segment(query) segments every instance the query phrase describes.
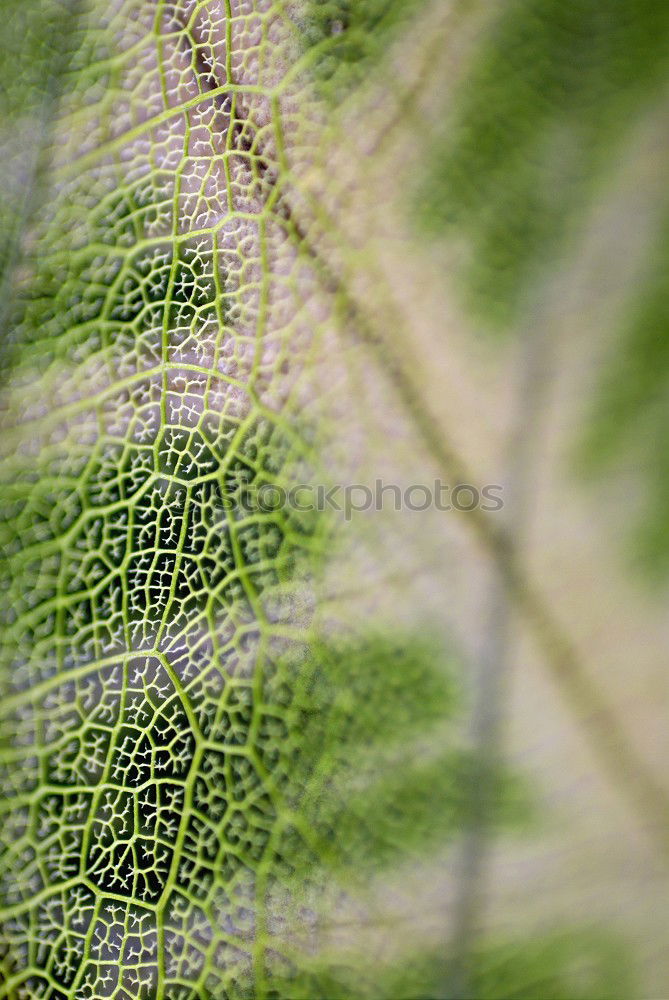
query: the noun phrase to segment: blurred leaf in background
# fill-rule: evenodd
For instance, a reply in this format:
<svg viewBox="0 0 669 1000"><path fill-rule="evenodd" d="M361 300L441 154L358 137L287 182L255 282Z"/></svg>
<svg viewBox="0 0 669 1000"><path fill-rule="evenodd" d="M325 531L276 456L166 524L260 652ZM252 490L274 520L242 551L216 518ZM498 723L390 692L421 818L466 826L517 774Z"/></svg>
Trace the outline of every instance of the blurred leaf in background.
<svg viewBox="0 0 669 1000"><path fill-rule="evenodd" d="M578 248L588 210L614 173L645 116L662 112L669 88L669 7L658 0L622 3L617 0L514 0L501 11L477 52L450 114L446 114L443 135L429 145L427 177L421 188L419 211L426 229L433 236L464 235L467 243L461 277L469 308L492 324L506 328L530 315L538 289ZM632 453L645 480L645 504L636 538L636 560L661 577L669 564L669 534L666 511L669 476L664 458L668 450L666 409L669 390L666 275L668 207L666 193L655 207L657 223L647 251L646 268L629 293L629 303L616 321L619 328L591 413L591 425L580 444L582 467L592 473ZM623 255L628 233L618 233ZM666 124L660 114L656 127Z"/></svg>

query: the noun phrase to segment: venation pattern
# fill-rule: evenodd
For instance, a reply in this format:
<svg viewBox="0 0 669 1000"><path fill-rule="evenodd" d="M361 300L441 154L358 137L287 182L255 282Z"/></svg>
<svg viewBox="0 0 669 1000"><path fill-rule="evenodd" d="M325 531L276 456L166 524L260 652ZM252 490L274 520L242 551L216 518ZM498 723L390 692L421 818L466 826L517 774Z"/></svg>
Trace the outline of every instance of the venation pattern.
<svg viewBox="0 0 669 1000"><path fill-rule="evenodd" d="M467 814L461 791L472 769L444 733L455 704L437 642L367 623L363 635L317 599L319 572L334 547L329 517L253 503L261 487L290 487L315 477L322 444L338 433L340 451L356 451L355 431L337 427L347 401L336 392L344 368L338 324L351 332L363 313L347 286L346 240L331 216L348 194L343 150L329 158L340 121L334 113L379 58L391 30L414 4L336 0L22 0L1 2L5 37L28 47L0 101L9 119L0 138L11 150L11 178L1 199L3 280L0 415L0 1000L357 1000L444 992L444 947L426 963L424 940L401 940L423 902L410 903L410 877L443 847ZM390 899L404 921L389 947L372 918L385 919Z"/></svg>
<svg viewBox="0 0 669 1000"><path fill-rule="evenodd" d="M265 938L271 921L270 893L291 879L288 843L301 843L286 782L300 713L281 656L307 633L309 615L298 566L314 531L294 514L250 511L239 502L248 487L284 481L306 458L294 417L304 403L302 362L321 319L311 308L313 275L298 246L276 179L290 120L290 103L280 84L296 50L287 15L261 0L89 0L71 23L73 51L42 173L36 219L24 236L22 269L12 277L19 294L3 357L11 376L3 392L2 646L0 904L1 998L206 997L261 994L272 967Z"/></svg>

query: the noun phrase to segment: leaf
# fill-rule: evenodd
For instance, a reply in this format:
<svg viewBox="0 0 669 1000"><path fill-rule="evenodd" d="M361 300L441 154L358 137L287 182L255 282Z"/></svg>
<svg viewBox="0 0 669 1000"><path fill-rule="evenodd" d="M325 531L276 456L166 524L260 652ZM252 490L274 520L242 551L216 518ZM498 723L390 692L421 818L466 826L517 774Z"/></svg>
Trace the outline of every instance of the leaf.
<svg viewBox="0 0 669 1000"><path fill-rule="evenodd" d="M0 816L0 998L214 1000L232 998L413 996L418 988L441 989L458 957L443 940L438 960L426 960L422 918L445 917L420 882L457 878L454 845L467 823L479 752L462 738L461 655L446 642L447 627L384 584L339 606L336 590L358 575L374 532L345 533L331 511L305 510L287 498L353 463L368 437L342 388L354 370L366 383L355 398L370 406L410 378L376 329L396 317L392 298L368 258L375 256L352 222L359 188L376 200L362 156L349 157L344 139L352 115L375 124L385 95L406 106L400 79L384 91L395 58L418 65L434 4L273 2L269 0L87 0L80 9L29 4L2 27L22 76L9 74L8 115L44 124L30 139L35 165L22 209L5 208L16 240L7 243L1 449ZM525 788L501 761L495 763L487 821L494 833L523 827L528 813ZM526 979L585 996L564 971L571 955L538 946L508 979L520 997ZM504 983L504 959L483 962L473 985L482 995ZM415 429L393 395L393 431L413 454ZM387 533L405 578L413 575L406 537ZM377 348L382 364L356 353L356 339ZM438 550L438 534L421 527L421 545ZM417 423L442 442L440 424L425 417ZM534 223L520 219L520 235L533 237ZM278 505L257 503L269 493L285 497Z"/></svg>
<svg viewBox="0 0 669 1000"><path fill-rule="evenodd" d="M330 533L327 517L309 517L288 505L268 509L250 502L262 489L286 490L316 474L314 418L302 416L304 400L314 398L305 364L314 333L306 313L317 301L310 253L290 227L279 181L291 92L281 93L280 75L298 55L283 20L268 6L181 3L91 3L71 29L76 40L54 130L42 155L43 208L32 217L11 275L13 317L5 352L2 555L2 842L0 864L0 935L5 997L271 996L274 980L298 963L323 923L367 902L373 875L408 863L424 845L441 845L458 823L458 758L453 746L428 755L431 731L452 714L452 699L434 649L415 639L347 638L335 646L309 606ZM406 742L425 741L417 761L404 760Z"/></svg>

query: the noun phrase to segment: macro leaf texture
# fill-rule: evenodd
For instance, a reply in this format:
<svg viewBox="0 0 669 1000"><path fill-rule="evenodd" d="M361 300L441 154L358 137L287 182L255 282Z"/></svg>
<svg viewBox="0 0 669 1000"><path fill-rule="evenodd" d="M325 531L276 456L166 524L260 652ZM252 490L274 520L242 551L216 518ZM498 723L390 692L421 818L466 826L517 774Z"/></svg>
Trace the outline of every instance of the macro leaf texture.
<svg viewBox="0 0 669 1000"><path fill-rule="evenodd" d="M411 638L319 639L308 586L324 550L328 527L295 513L245 509L244 492L293 483L313 472L318 438L301 411L313 398L306 361L319 325L311 252L291 216L288 157L300 143L293 84L282 82L301 55L300 20L263 3L130 3L92 3L70 17L71 48L51 95L50 132L38 166L39 210L24 218L20 273L13 272L12 326L3 348L7 365L3 525L3 848L0 913L6 997L265 996L290 969L309 926L376 868L451 829L457 818L454 750L398 769L403 739L425 735L452 712L449 687L432 666L438 652ZM436 823L431 801L436 793L443 805ZM40 4L28 20L39 35Z"/></svg>
<svg viewBox="0 0 669 1000"><path fill-rule="evenodd" d="M562 632L568 587L514 538L514 517L461 510L459 515L372 513L354 504L381 474L405 486L442 473L463 484L510 476L498 435L514 418L487 410L476 361L482 341L502 371L522 337L480 337L479 325L518 330L524 309L546 319L546 277L578 264L578 220L594 204L609 161L667 82L667 14L648 0L627 17L612 3L526 1L493 18L483 5L420 0L0 0L3 51L0 140L6 179L0 191L1 375L0 394L0 1000L384 1000L391 998L611 1000L636 994L634 950L641 939L641 983L662 982L649 912L625 922L577 905L552 907L550 878L544 888L548 916L510 920L543 828L555 774L526 766L529 754L504 752L500 733L509 694L485 670L508 659L498 640L517 626L564 694L570 740L552 768L588 776L577 806L615 827L608 786L623 786L626 819L666 855L669 814L653 755L618 725L623 691L601 693ZM581 427L560 444L598 471L616 466L625 437L647 418L659 450L665 439L666 282L658 253L641 268L647 292L590 387ZM641 564L664 567L667 482L665 461L641 479L649 513ZM497 921L477 910L497 843L508 852ZM357 481L343 507L299 503L300 490L323 490ZM629 834L629 850L640 868L629 892L663 881ZM607 542L598 572L623 587L628 577ZM571 729L593 720L586 766ZM440 386L459 376L470 411Z"/></svg>

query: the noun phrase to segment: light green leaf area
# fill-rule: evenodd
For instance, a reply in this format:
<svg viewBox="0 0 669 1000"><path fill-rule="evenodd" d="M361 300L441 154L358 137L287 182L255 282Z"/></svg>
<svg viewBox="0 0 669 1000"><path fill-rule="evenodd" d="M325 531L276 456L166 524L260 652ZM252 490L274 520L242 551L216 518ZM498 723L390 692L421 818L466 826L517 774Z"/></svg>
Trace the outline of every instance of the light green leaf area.
<svg viewBox="0 0 669 1000"><path fill-rule="evenodd" d="M425 0L309 0L297 21L307 62L314 77L318 93L330 101L339 101L349 96L352 89L364 82L384 56L390 44L411 24L417 13L426 6Z"/></svg>
<svg viewBox="0 0 669 1000"><path fill-rule="evenodd" d="M477 51L441 140L434 143L429 162L429 176L422 190L424 221L437 233L444 227L459 227L471 237L472 252L466 276L470 302L476 310L503 324L514 320L525 303L529 284L550 267L599 184L615 167L622 143L638 123L639 115L664 92L669 76L669 15L666 5L653 0L624 5L616 0L515 0L501 9Z"/></svg>
<svg viewBox="0 0 669 1000"><path fill-rule="evenodd" d="M633 979L628 952L623 943L615 936L583 927L575 930L508 941L503 944L491 944L477 951L472 979L472 995L490 1000L535 1000L539 998L572 998L576 1000L619 1000L633 995ZM391 969L376 986L378 994L387 997L415 997L445 1000L459 1000L444 984L443 955L422 953L402 969ZM330 997L359 996L369 984L365 972L359 973L355 986L347 976L347 970L341 968L332 972L326 995ZM287 995L303 998L320 995L313 990L317 980L306 972L298 980L297 993L294 984Z"/></svg>
<svg viewBox="0 0 669 1000"><path fill-rule="evenodd" d="M4 282L7 268L13 260L36 167L44 132L47 128L52 104L57 93L60 74L67 51L68 6L65 0L27 0L20 4L2 0L0 7L2 22L3 66L0 82L0 153L3 165L3 181L0 193L0 281ZM59 46L53 44L54 38L62 39Z"/></svg>

